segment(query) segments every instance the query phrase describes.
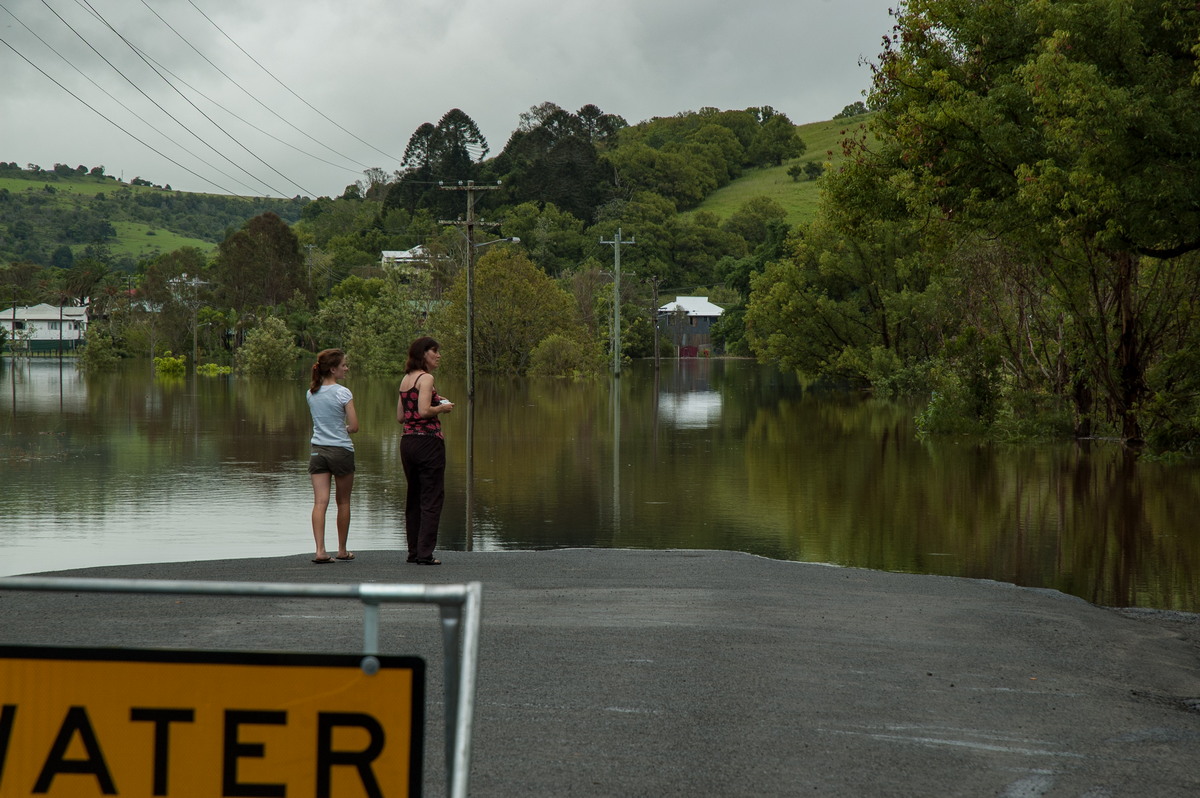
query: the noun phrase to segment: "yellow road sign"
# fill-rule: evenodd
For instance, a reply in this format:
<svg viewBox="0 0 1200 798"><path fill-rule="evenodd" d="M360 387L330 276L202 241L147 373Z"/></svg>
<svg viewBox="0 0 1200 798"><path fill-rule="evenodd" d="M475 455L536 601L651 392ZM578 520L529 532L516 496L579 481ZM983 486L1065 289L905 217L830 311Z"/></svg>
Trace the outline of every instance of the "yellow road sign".
<svg viewBox="0 0 1200 798"><path fill-rule="evenodd" d="M86 798L98 796L197 798L263 796L319 798L416 796L420 794L424 713L424 663L420 658L378 656L379 671L368 675L359 655L314 655L103 649L0 647L0 796Z"/></svg>

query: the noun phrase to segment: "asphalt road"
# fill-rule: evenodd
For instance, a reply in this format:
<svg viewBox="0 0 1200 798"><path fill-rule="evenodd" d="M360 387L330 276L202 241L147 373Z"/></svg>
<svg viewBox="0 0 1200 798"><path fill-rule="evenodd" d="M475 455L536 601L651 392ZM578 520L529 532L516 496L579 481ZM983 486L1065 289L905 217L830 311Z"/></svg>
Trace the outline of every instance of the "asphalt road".
<svg viewBox="0 0 1200 798"><path fill-rule="evenodd" d="M316 566L305 556L98 568L60 573L71 576L290 582L483 583L483 615L471 785L474 796L1053 796L1093 798L1200 796L1200 615L1107 609L1056 592L967 579L896 574L770 560L738 553L686 551L567 550L539 552L439 552L441 568L407 565L402 551L359 552L356 561ZM0 643L333 652L360 652L363 612L353 601L0 592L4 622ZM435 608L391 605L382 611L383 653L422 656L429 666L425 794L443 794L441 640Z"/></svg>

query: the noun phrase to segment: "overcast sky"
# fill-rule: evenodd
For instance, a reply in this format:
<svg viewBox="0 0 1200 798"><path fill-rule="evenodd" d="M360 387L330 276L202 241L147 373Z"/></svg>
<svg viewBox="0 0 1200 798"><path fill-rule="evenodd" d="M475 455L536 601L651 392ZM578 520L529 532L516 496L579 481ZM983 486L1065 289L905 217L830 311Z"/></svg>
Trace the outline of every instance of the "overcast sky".
<svg viewBox="0 0 1200 798"><path fill-rule="evenodd" d="M0 161L98 167L127 181L139 177L178 189L250 195L338 195L368 167L396 170L412 131L457 106L476 121L496 156L528 108L549 101L573 112L589 102L632 123L709 106L731 110L769 104L798 123L826 120L860 98L871 77L861 59L875 60L892 23L887 11L895 0L489 0L0 0Z"/></svg>

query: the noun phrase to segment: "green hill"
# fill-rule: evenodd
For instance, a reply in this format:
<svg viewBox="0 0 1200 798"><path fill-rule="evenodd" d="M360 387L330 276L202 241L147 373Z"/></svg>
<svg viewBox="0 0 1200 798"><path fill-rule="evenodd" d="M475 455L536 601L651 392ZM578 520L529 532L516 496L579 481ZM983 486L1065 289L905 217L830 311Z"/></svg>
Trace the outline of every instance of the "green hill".
<svg viewBox="0 0 1200 798"><path fill-rule="evenodd" d="M107 177L80 174L66 175L44 171L35 175L10 167L0 171L0 263L26 261L44 265L62 262L66 247L74 258L90 246L102 246L128 269L141 258L187 246L209 251L224 238L228 230L269 209L290 223L296 221L306 200L249 198L175 191L155 186L126 184Z"/></svg>
<svg viewBox="0 0 1200 798"><path fill-rule="evenodd" d="M814 160L823 164L827 170L834 167L844 159L840 143L848 131L865 124L870 114L847 119L823 121L796 126L806 146L805 155L779 166L750 170L734 181L711 194L696 208L687 213L706 211L725 219L752 197L767 196L779 203L788 213L788 222L793 225L810 221L815 216L819 195L819 181L803 178L797 181L788 175L788 168L793 164Z"/></svg>

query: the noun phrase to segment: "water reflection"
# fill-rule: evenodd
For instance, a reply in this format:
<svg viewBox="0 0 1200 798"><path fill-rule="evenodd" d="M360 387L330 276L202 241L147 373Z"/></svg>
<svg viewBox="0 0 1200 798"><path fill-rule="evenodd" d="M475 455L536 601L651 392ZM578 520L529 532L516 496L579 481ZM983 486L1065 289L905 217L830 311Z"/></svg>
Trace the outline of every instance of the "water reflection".
<svg viewBox="0 0 1200 798"><path fill-rule="evenodd" d="M622 496L620 475L622 466L620 443L622 430L620 395L621 380L615 376L610 383L610 390L612 413L612 458L612 486L611 490L612 502L612 513L610 517L614 536L619 537L620 533L622 510L621 496Z"/></svg>
<svg viewBox="0 0 1200 798"><path fill-rule="evenodd" d="M618 378L593 381L479 379L475 397L446 418L447 498L441 531L442 548L485 550L577 546L734 549L773 557L892 570L987 578L1060 589L1098 603L1196 610L1200 536L1189 518L1200 488L1198 469L1132 461L1112 446L993 447L960 440L918 441L912 427L913 408L863 398L808 393L791 377L746 361L692 361L635 364ZM310 543L310 487L303 467L309 423L301 382L188 377L174 381L155 380L145 364L130 364L118 374L85 377L52 361L0 365L0 455L6 488L0 495L8 547L0 574L99 564L306 553ZM360 419L352 542L359 551L403 548L404 485L394 411L397 380L351 375ZM448 396L465 396L460 377L442 370L438 380Z"/></svg>
<svg viewBox="0 0 1200 798"><path fill-rule="evenodd" d="M465 507L465 522L464 526L465 550L470 551L474 549L475 526L474 521L474 395L468 390L466 422L465 473L464 477Z"/></svg>
<svg viewBox="0 0 1200 798"><path fill-rule="evenodd" d="M681 429L710 427L720 422L722 410L722 398L717 391L702 391L691 393L674 394L666 393L659 396L659 412L666 423L670 426Z"/></svg>

